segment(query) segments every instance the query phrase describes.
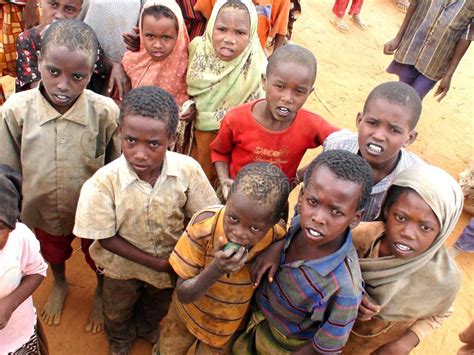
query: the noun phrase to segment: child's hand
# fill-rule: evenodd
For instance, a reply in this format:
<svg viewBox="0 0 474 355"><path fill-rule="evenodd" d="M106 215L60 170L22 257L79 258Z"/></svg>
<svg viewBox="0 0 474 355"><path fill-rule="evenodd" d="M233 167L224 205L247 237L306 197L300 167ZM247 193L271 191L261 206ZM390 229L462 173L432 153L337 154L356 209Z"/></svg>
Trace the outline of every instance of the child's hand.
<svg viewBox="0 0 474 355"><path fill-rule="evenodd" d="M233 180L231 179L223 179L220 184L221 186L223 196L226 201L228 196L230 189L233 183Z"/></svg>
<svg viewBox="0 0 474 355"><path fill-rule="evenodd" d="M362 300L358 310L358 320L363 321L367 321L380 312L380 306L375 304L370 301L368 297L364 294L362 298Z"/></svg>
<svg viewBox="0 0 474 355"><path fill-rule="evenodd" d="M227 250L220 250L215 254L215 258L213 262L215 268L222 274L230 274L237 271L241 270L243 266L244 266L248 256L248 250L242 246L236 252L235 249L231 248ZM219 237L219 241L223 244L224 238Z"/></svg>
<svg viewBox="0 0 474 355"><path fill-rule="evenodd" d="M189 122L193 121L196 115L196 109L194 104L187 109L187 110L183 112L181 112L180 111L179 118L181 121Z"/></svg>
<svg viewBox="0 0 474 355"><path fill-rule="evenodd" d="M250 274L254 288L257 288L263 276L268 272L268 279L270 283L273 282L274 275L278 269L283 246L284 246L284 240L274 243L270 246L258 256L254 262L250 266Z"/></svg>
<svg viewBox="0 0 474 355"><path fill-rule="evenodd" d="M414 347L418 346L419 340L416 334L409 330L398 339L394 341L385 344L375 350L371 355L408 355Z"/></svg>
<svg viewBox="0 0 474 355"><path fill-rule="evenodd" d="M441 80L434 94L434 97L438 96L437 101L441 103L442 100L447 94L450 88L450 85L452 77L451 75L445 75Z"/></svg>
<svg viewBox="0 0 474 355"><path fill-rule="evenodd" d="M385 53L383 54L389 55L393 54L398 48L400 45L401 40L397 39L399 38L395 38L390 41L386 43L385 43L383 52Z"/></svg>
<svg viewBox="0 0 474 355"><path fill-rule="evenodd" d="M131 32L125 33L122 35L126 48L130 51L135 52L139 51L140 47L139 27L133 27Z"/></svg>
<svg viewBox="0 0 474 355"><path fill-rule="evenodd" d="M10 301L9 303L5 298L0 304L0 330L4 329L6 326L14 310L14 306L13 308Z"/></svg>
<svg viewBox="0 0 474 355"><path fill-rule="evenodd" d="M118 93L119 100L122 101L126 93L131 90L131 84L129 79L121 63L113 62L111 70L107 87L107 96L111 96L115 88Z"/></svg>

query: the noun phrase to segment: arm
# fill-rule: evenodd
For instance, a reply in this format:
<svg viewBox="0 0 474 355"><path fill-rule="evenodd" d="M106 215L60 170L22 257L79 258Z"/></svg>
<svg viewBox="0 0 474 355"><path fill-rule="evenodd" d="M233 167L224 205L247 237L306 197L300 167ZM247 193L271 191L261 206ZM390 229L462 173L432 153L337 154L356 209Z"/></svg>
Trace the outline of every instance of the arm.
<svg viewBox="0 0 474 355"><path fill-rule="evenodd" d="M286 36L281 34L276 34L274 38L274 49L272 50L275 50L282 46L286 43Z"/></svg>
<svg viewBox="0 0 474 355"><path fill-rule="evenodd" d="M105 63L106 71L109 77L106 92L107 96L111 97L115 90L118 94L119 101L122 101L126 93L131 90L131 85L130 80L125 71L121 63L112 61L109 57L105 56Z"/></svg>
<svg viewBox="0 0 474 355"><path fill-rule="evenodd" d="M448 91L449 91L452 77L459 63L466 52L470 45L471 41L466 39L460 39L455 48L454 53L449 65L446 73L441 80L437 89L434 94L435 97L438 96L437 100L439 102L446 96Z"/></svg>
<svg viewBox="0 0 474 355"><path fill-rule="evenodd" d="M23 13L25 29L29 29L39 24L39 20L37 8L38 8L37 0L27 0L26 4L24 8Z"/></svg>
<svg viewBox="0 0 474 355"><path fill-rule="evenodd" d="M222 161L218 161L214 163L217 173L222 190L222 194L226 200L233 182L229 175L229 166L228 162Z"/></svg>
<svg viewBox="0 0 474 355"><path fill-rule="evenodd" d="M40 284L44 278L44 276L37 274L31 274L23 277L21 281L19 286L10 294L6 297L0 302L0 330L5 328L12 314L17 308L20 304L24 302L28 297L30 297Z"/></svg>
<svg viewBox="0 0 474 355"><path fill-rule="evenodd" d="M125 33L123 33L123 40L125 44L126 49L130 51L135 52L139 51L140 47L140 43L139 28L137 27L132 27L132 28L131 32Z"/></svg>
<svg viewBox="0 0 474 355"><path fill-rule="evenodd" d="M401 41L413 15L418 4L411 2L407 10L407 12L400 28L395 38L388 42L384 45L384 54L389 55L393 54L398 48L400 45Z"/></svg>
<svg viewBox="0 0 474 355"><path fill-rule="evenodd" d="M176 290L179 301L183 303L192 303L204 295L211 286L217 282L223 275L238 271L243 268L249 252L243 247L242 247L236 252L232 248L225 251L221 250L216 253L214 259L208 267L203 270L200 274L190 279L184 280L178 283Z"/></svg>
<svg viewBox="0 0 474 355"><path fill-rule="evenodd" d="M261 281L263 276L268 272L268 281L271 283L278 268L280 264L280 259L285 243L285 238L274 243L261 253L250 266L250 273L254 288L257 288Z"/></svg>
<svg viewBox="0 0 474 355"><path fill-rule="evenodd" d="M136 247L132 244L118 235L112 236L114 237L99 240L100 245L111 252L120 256L124 258L150 268L156 271L161 272L174 273L167 259L162 259L149 254Z"/></svg>

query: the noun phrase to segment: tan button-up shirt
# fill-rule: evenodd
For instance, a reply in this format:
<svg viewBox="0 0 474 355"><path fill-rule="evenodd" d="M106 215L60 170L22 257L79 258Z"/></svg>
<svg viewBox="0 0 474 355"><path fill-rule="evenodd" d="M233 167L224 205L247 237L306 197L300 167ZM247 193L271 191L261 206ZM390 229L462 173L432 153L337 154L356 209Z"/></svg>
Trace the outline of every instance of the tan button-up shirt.
<svg viewBox="0 0 474 355"><path fill-rule="evenodd" d="M120 141L117 134L117 123L119 110L113 100L86 90L82 93L72 107L64 115L57 112L44 97L38 88L12 95L0 109L0 163L7 164L23 174L23 194L22 221L31 228L38 228L53 235L68 235L72 233L77 202L82 184L93 175L96 170L120 155Z"/></svg>
<svg viewBox="0 0 474 355"><path fill-rule="evenodd" d="M153 187L148 183L140 180L123 156L98 171L82 188L77 211L74 234L80 237L99 240L109 238L117 234L138 248L151 255L161 258L168 259L184 229L185 218L190 218L197 212L209 206L219 204L219 200L198 163L190 157L172 152L167 152L164 160L161 174ZM90 253L97 265L102 268L105 275L117 279L139 279L159 288L173 287L169 274L155 271L142 265L126 259L105 249L96 240L90 248Z"/></svg>

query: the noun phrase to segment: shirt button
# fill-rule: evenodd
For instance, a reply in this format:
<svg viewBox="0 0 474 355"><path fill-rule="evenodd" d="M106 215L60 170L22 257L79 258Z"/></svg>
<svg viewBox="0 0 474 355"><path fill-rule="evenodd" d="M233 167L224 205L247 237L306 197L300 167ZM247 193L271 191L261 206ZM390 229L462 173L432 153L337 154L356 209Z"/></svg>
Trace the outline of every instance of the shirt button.
<svg viewBox="0 0 474 355"><path fill-rule="evenodd" d="M61 139L60 142L62 144L64 144L66 142L65 139Z"/></svg>

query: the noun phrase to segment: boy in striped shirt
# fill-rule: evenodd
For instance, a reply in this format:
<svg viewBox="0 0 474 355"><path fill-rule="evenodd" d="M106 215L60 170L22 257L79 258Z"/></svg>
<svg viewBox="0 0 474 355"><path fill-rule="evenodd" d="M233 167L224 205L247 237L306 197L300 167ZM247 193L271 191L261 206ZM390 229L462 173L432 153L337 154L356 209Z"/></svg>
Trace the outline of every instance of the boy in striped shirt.
<svg viewBox="0 0 474 355"><path fill-rule="evenodd" d="M299 198L300 214L293 219L291 227L284 240L275 244L276 250L283 248L279 261L279 267L270 283L270 278L262 283L256 293L257 310L253 313L246 331L235 341L232 352L240 354L315 354L340 353L347 340L356 317L362 293L362 279L356 252L352 243L351 231L359 222L363 214L363 207L370 194L372 183L372 170L366 161L355 154L340 150L333 150L322 153L307 167L303 190ZM265 271L267 267L263 266L260 270Z"/></svg>

